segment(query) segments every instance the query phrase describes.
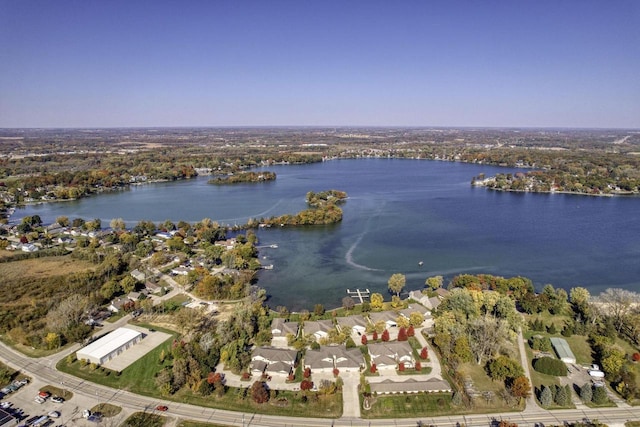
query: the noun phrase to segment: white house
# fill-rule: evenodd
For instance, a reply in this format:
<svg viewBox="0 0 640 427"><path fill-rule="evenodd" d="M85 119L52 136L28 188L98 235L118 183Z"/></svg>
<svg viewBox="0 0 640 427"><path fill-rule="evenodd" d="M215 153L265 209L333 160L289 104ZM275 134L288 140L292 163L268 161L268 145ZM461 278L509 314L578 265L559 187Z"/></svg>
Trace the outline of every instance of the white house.
<svg viewBox="0 0 640 427"><path fill-rule="evenodd" d="M367 346L370 357L371 363L375 363L378 369L391 368L395 369L400 363L404 363L406 368L413 368L415 363L412 347L407 341L397 342L392 342L370 343Z"/></svg>

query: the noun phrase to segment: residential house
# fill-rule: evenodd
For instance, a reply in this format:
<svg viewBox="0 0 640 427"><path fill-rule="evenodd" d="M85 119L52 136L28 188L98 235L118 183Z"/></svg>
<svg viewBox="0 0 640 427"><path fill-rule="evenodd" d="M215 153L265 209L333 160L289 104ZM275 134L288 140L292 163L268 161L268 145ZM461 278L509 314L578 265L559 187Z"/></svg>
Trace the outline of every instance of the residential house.
<svg viewBox="0 0 640 427"><path fill-rule="evenodd" d="M146 275L144 273L137 269L134 269L134 270L130 272L130 275L139 282L144 283L146 279Z"/></svg>
<svg viewBox="0 0 640 427"><path fill-rule="evenodd" d="M370 356L371 364L375 363L378 369L391 368L395 369L399 363L404 363L405 368L413 368L415 363L412 346L406 341L399 342L395 341L393 342L389 342L371 343L367 345L368 351Z"/></svg>
<svg viewBox="0 0 640 427"><path fill-rule="evenodd" d="M297 350L284 349L269 347L257 347L252 351L251 366L252 373L260 375L264 374L271 375L282 375L287 376L293 373L298 356Z"/></svg>
<svg viewBox="0 0 640 427"><path fill-rule="evenodd" d="M304 335L313 335L316 340L328 337L329 331L335 328L331 320L319 320L317 321L308 321L303 323L303 329Z"/></svg>
<svg viewBox="0 0 640 427"><path fill-rule="evenodd" d="M352 315L354 316L342 317L337 317L336 319L338 327L342 333L349 329L359 335L363 335L366 331L367 321L363 316L359 315Z"/></svg>
<svg viewBox="0 0 640 427"><path fill-rule="evenodd" d="M305 354L304 363L304 368L310 368L312 372L318 373L323 372L327 373L332 372L335 367L342 372L357 372L364 368L365 364L364 357L358 348L347 349L343 344L339 346L323 346L317 350L307 350Z"/></svg>
<svg viewBox="0 0 640 427"><path fill-rule="evenodd" d="M398 316L397 312L391 311L384 311L380 312L373 312L369 313L369 318L372 324L376 324L380 322L384 322L386 324L386 328L397 327L397 322L396 320Z"/></svg>
<svg viewBox="0 0 640 427"><path fill-rule="evenodd" d="M298 336L299 326L298 322L285 322L285 320L281 318L275 318L272 322L271 327L272 337L285 337L289 334L293 334L294 336Z"/></svg>

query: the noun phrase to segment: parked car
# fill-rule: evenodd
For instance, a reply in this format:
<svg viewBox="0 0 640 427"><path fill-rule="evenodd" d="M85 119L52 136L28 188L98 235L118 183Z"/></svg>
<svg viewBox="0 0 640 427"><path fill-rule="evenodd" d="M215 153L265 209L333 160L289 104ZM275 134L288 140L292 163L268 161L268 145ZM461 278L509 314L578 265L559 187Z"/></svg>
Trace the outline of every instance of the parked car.
<svg viewBox="0 0 640 427"><path fill-rule="evenodd" d="M9 408L12 405L11 402L1 402L0 404L0 408L5 409Z"/></svg>
<svg viewBox="0 0 640 427"><path fill-rule="evenodd" d="M34 400L35 402L39 404L43 404L45 401L45 399L39 396L36 396Z"/></svg>
<svg viewBox="0 0 640 427"><path fill-rule="evenodd" d="M156 410L164 412L168 410L168 407L164 405L158 405L156 408Z"/></svg>
<svg viewBox="0 0 640 427"><path fill-rule="evenodd" d="M45 399L50 397L51 395L52 394L47 391L40 391L38 394L38 396L43 398Z"/></svg>
<svg viewBox="0 0 640 427"><path fill-rule="evenodd" d="M59 418L61 415L61 413L57 411L50 411L47 415L52 418Z"/></svg>
<svg viewBox="0 0 640 427"><path fill-rule="evenodd" d="M51 399L52 402L58 403L62 403L66 400L65 399L59 396L53 396Z"/></svg>

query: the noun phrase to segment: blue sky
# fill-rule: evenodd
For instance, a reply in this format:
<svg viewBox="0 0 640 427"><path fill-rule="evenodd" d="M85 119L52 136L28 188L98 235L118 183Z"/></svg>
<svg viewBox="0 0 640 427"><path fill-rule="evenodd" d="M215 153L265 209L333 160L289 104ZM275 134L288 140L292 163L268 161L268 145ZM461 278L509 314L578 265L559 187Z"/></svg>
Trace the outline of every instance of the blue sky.
<svg viewBox="0 0 640 427"><path fill-rule="evenodd" d="M640 128L640 0L523 1L372 1L236 1L0 0L0 127L249 126L304 125L596 127Z"/></svg>

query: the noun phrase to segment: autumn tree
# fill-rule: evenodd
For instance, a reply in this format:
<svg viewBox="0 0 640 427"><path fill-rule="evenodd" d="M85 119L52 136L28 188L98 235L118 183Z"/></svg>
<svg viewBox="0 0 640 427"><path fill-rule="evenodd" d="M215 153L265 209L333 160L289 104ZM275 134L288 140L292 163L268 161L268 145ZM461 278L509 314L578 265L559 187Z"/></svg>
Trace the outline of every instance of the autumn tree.
<svg viewBox="0 0 640 427"><path fill-rule="evenodd" d="M388 289L393 292L398 296L403 289L406 283L406 279L405 275L398 273L394 273L388 281Z"/></svg>
<svg viewBox="0 0 640 427"><path fill-rule="evenodd" d="M520 398L526 398L530 395L531 391L531 386L527 377L525 376L519 376L513 380L511 385L510 390L513 396Z"/></svg>
<svg viewBox="0 0 640 427"><path fill-rule="evenodd" d="M381 337L382 341L386 342L389 341L390 338L389 333L387 329L386 328L383 332Z"/></svg>
<svg viewBox="0 0 640 427"><path fill-rule="evenodd" d="M251 395L254 401L259 404L266 403L269 399L269 393L267 389L266 383L262 381L255 381L251 387Z"/></svg>
<svg viewBox="0 0 640 427"><path fill-rule="evenodd" d="M382 309L383 307L384 298L382 294L378 293L372 293L370 296L370 305L372 309L377 310Z"/></svg>

